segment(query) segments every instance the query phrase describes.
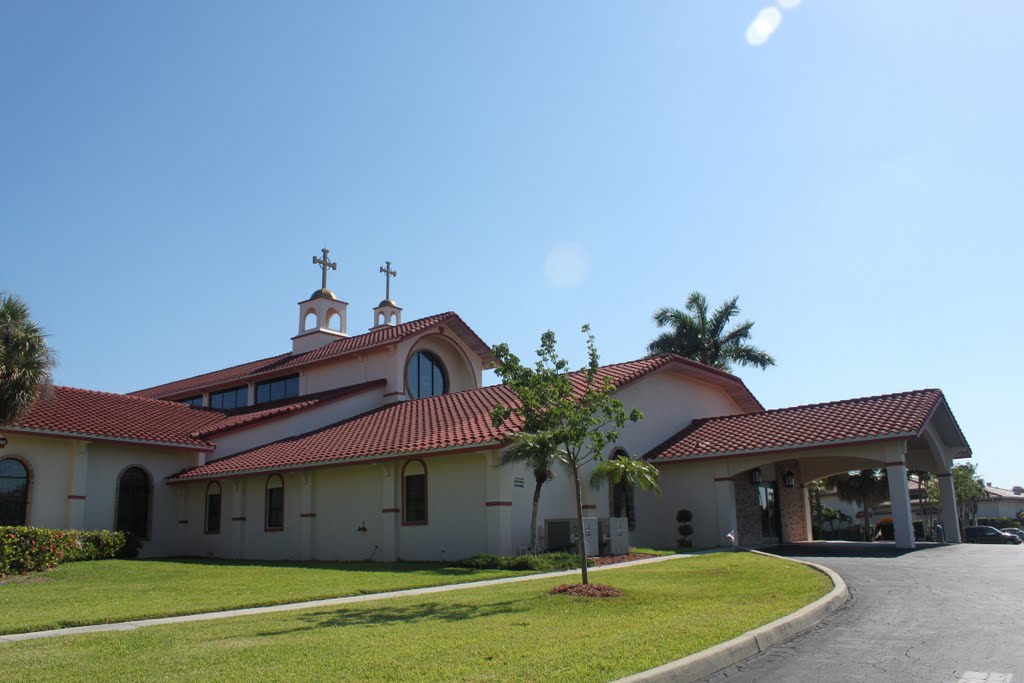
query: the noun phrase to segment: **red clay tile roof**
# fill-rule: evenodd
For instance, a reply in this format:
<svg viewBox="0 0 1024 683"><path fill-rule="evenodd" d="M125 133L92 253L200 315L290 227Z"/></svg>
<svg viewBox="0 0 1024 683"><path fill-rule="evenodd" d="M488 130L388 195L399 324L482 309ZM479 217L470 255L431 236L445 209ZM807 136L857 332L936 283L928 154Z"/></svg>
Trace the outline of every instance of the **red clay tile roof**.
<svg viewBox="0 0 1024 683"><path fill-rule="evenodd" d="M203 438L288 414L302 411L331 401L350 396L375 387L382 387L386 385L385 378L368 382L269 403L232 410L222 419L192 432L190 436L194 438Z"/></svg>
<svg viewBox="0 0 1024 683"><path fill-rule="evenodd" d="M496 404L517 405L517 399L511 391L499 385L423 399L398 402L319 430L258 447L249 451L219 459L176 475L170 480L183 481L259 471L267 471L338 463L371 457L407 454L446 449L496 444L514 432L518 425L513 420L497 429L491 423L490 413ZM673 364L710 370L703 366L670 354L602 367L598 378L607 376L620 388L656 370ZM572 378L576 388L581 391L584 381L579 373ZM745 390L739 379L722 372Z"/></svg>
<svg viewBox="0 0 1024 683"><path fill-rule="evenodd" d="M728 416L697 419L643 457L652 462L682 460L706 456L720 456L782 450L792 450L830 444L911 437L918 436L935 409L945 399L939 389L928 389Z"/></svg>
<svg viewBox="0 0 1024 683"><path fill-rule="evenodd" d="M214 448L209 442L189 435L225 418L224 413L165 401L60 386L56 386L50 395L36 402L25 415L11 425L2 427L3 432L54 433L80 436L102 440L141 442L210 451Z"/></svg>
<svg viewBox="0 0 1024 683"><path fill-rule="evenodd" d="M443 324L448 326L463 338L478 355L487 362L493 359L488 346L452 311L393 326L386 327L363 334L340 339L313 350L299 354L286 353L267 358L133 392L129 395L162 399L179 398L239 383L276 375L317 363L336 359L349 354L396 343L409 336L417 334Z"/></svg>

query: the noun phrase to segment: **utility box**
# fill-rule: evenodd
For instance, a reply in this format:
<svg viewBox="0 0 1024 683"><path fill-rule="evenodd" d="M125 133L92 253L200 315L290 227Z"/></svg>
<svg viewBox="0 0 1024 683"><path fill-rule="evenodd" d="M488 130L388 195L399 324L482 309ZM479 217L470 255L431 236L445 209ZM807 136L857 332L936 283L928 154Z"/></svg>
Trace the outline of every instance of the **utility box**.
<svg viewBox="0 0 1024 683"><path fill-rule="evenodd" d="M630 553L629 522L628 518L622 517L618 518L610 518L607 520L608 526L608 532L607 555L622 555Z"/></svg>
<svg viewBox="0 0 1024 683"><path fill-rule="evenodd" d="M577 520L573 518L545 519L545 536L548 550L566 550L571 552L576 550L578 539L578 527ZM599 526L597 517L584 517L583 522L584 546L588 557L599 556Z"/></svg>

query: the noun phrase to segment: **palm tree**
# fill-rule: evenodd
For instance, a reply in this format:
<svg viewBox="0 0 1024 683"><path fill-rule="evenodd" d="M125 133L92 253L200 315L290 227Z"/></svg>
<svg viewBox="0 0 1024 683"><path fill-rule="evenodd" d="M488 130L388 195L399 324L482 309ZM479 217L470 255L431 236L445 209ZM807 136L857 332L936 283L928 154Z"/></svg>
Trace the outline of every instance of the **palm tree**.
<svg viewBox="0 0 1024 683"><path fill-rule="evenodd" d="M638 460L634 460L624 455L619 456L601 462L593 470L590 481L592 487L598 488L606 481L613 486L621 484L628 489L633 488L660 493L660 488L658 483L659 471L651 464Z"/></svg>
<svg viewBox="0 0 1024 683"><path fill-rule="evenodd" d="M835 489L838 496L841 500L860 504L864 514L864 530L865 540L871 540L871 523L869 513L873 504L877 501L885 498L888 488L888 481L884 473L880 476L877 470L871 469L865 469L855 472L849 472L828 477L826 481L829 486Z"/></svg>
<svg viewBox="0 0 1024 683"><path fill-rule="evenodd" d="M743 366L754 366L763 369L776 364L774 358L762 350L748 343L754 322L746 321L726 330L731 320L740 313L737 296L728 300L709 315L707 299L701 292L691 292L684 309L659 308L652 318L659 328L672 327L671 331L663 332L648 345L649 355L674 353L710 366L729 371L734 363Z"/></svg>
<svg viewBox="0 0 1024 683"><path fill-rule="evenodd" d="M0 293L0 424L11 423L26 412L34 401L47 392L51 386L51 374L54 364L54 357L46 342L46 336L38 325L31 320L27 305L16 296Z"/></svg>
<svg viewBox="0 0 1024 683"><path fill-rule="evenodd" d="M530 553L537 553L537 521L541 491L544 484L555 477L551 467L558 458L558 452L548 447L544 441L521 440L514 443L503 451L500 463L502 467L524 464L532 471L535 481L535 486L532 503L530 534Z"/></svg>

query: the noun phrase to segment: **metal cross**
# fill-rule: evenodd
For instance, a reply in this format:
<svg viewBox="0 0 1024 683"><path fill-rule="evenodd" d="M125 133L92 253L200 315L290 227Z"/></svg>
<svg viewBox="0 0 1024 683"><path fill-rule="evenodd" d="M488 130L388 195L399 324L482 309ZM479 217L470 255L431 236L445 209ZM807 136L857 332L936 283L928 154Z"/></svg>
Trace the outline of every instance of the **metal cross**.
<svg viewBox="0 0 1024 683"><path fill-rule="evenodd" d="M320 265L322 270L322 289L327 290L327 269L337 270L337 262L331 262L328 257L329 251L326 247L321 250L323 255L322 258L313 257L312 262L316 265Z"/></svg>
<svg viewBox="0 0 1024 683"><path fill-rule="evenodd" d="M380 272L386 275L386 300L390 300L390 279L397 276L397 272L391 269L391 262L386 260L386 266L379 267Z"/></svg>

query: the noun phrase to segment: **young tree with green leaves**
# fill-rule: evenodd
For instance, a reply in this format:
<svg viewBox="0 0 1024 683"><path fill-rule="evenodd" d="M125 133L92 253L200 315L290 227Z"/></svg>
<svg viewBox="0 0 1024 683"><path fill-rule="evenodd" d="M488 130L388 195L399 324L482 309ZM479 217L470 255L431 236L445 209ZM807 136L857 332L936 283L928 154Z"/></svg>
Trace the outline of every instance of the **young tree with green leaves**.
<svg viewBox="0 0 1024 683"><path fill-rule="evenodd" d="M690 293L683 310L668 307L658 309L652 318L659 328L670 327L670 331L663 332L648 345L648 354L655 355L666 353L674 353L710 366L729 371L734 363L743 366L752 366L764 369L775 364L774 357L749 343L753 322L745 321L727 330L730 321L739 314L738 297L733 297L709 314L707 299L700 291Z"/></svg>
<svg viewBox="0 0 1024 683"><path fill-rule="evenodd" d="M555 334L549 330L542 335L534 367L525 366L504 342L491 349L499 362L496 372L503 382L518 398L518 405L495 405L491 415L495 427L513 423L517 429L512 444L537 453L550 453L567 468L573 481L578 529L578 546L583 584L589 584L586 550L584 543L580 471L586 464L603 460L605 449L618 440L620 429L628 422L637 422L644 416L636 409L627 412L621 401L611 397L616 388L608 376L599 376L599 358L594 338L587 324L581 328L587 339L588 364L578 372L569 372L569 362L557 354Z"/></svg>
<svg viewBox="0 0 1024 683"><path fill-rule="evenodd" d="M31 318L27 305L15 295L0 293L0 424L11 423L27 411L30 406L50 389L52 370L55 364L54 356L48 346L44 332Z"/></svg>

